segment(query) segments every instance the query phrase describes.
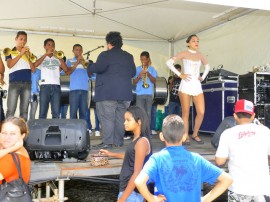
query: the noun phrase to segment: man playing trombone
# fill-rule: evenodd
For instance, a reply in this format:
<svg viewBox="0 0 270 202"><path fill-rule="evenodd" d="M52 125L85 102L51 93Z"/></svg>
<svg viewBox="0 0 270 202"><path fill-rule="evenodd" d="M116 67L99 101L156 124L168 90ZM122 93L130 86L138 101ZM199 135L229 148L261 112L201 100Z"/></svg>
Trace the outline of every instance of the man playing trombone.
<svg viewBox="0 0 270 202"><path fill-rule="evenodd" d="M49 38L44 41L44 48L46 52L34 63L35 67L40 66L41 73L40 88L40 109L39 118L46 119L48 111L49 105L51 103L52 118L59 118L60 110L61 89L60 86L60 69L63 69L64 72L69 75L76 67L72 68L68 68L65 63L64 59L64 53L60 51L55 51L55 43L53 39Z"/></svg>

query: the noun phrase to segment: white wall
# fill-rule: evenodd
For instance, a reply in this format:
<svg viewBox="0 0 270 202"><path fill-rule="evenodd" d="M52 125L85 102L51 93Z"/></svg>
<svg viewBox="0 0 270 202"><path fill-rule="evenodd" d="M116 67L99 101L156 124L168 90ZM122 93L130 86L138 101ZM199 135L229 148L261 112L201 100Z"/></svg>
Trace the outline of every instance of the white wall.
<svg viewBox="0 0 270 202"><path fill-rule="evenodd" d="M208 30L200 33L196 33L200 39L200 50L206 57L211 67L216 67L220 64L223 64L223 68L230 71L240 74L244 74L252 70L252 67L266 64L270 61L270 30L269 32L270 24L270 11L256 11L250 14ZM184 39L175 43L175 53L186 49L186 44Z"/></svg>

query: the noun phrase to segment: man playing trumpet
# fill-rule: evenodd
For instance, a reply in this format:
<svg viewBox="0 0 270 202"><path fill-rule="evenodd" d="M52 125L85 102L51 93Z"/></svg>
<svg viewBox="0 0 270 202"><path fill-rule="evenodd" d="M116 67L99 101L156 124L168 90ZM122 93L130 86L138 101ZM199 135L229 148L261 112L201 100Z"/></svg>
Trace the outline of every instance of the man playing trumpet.
<svg viewBox="0 0 270 202"><path fill-rule="evenodd" d="M48 111L49 105L50 103L51 105L52 118L59 118L60 110L61 89L60 86L60 69L63 69L64 72L69 75L75 68L69 69L66 65L63 59L64 55L60 50L59 52L55 51L55 43L53 39L49 38L44 41L44 48L46 52L34 63L35 67L40 66L41 73L40 88L40 109L39 118L46 119Z"/></svg>
<svg viewBox="0 0 270 202"><path fill-rule="evenodd" d="M137 84L136 89L136 105L144 109L146 112L148 116L150 122L151 124L151 111L153 99L154 91L154 85L156 81L157 73L154 67L152 66L151 65L151 61L149 53L147 51L143 51L140 56L140 58L142 65L137 67L136 70L136 74L134 78L133 79L133 84Z"/></svg>
<svg viewBox="0 0 270 202"><path fill-rule="evenodd" d="M8 91L7 108L7 112L6 117L14 116L16 109L19 96L20 98L20 117L27 121L28 113L29 100L31 91L31 71L35 73L35 67L32 62L29 58L30 54L30 50L29 47L25 46L27 42L27 33L23 31L18 31L15 39L16 45L12 50L8 49L9 48L5 49L4 53L6 57L5 59L7 63L7 67L9 68L9 86Z"/></svg>
<svg viewBox="0 0 270 202"><path fill-rule="evenodd" d="M67 62L67 66L72 69L72 68L76 68L72 73L70 76L70 91L69 95L70 109L70 119L76 119L77 117L77 111L79 111L79 118L85 120L86 120L86 114L88 106L88 86L89 76L86 67L86 61L82 56L83 51L83 47L79 44L75 44L72 51L74 55L73 59L68 59Z"/></svg>

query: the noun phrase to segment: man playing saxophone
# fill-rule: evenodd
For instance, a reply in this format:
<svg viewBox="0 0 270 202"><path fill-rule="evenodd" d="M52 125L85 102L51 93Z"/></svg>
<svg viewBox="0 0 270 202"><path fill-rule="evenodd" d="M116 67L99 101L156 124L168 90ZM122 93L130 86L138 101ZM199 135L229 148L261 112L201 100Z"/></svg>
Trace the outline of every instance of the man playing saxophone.
<svg viewBox="0 0 270 202"><path fill-rule="evenodd" d="M136 84L136 105L144 109L147 113L150 122L151 124L151 111L153 99L154 91L154 85L156 81L157 73L154 67L152 66L151 65L151 61L149 52L145 51L143 51L140 56L140 58L142 65L137 67L136 70L136 74L134 78L133 79L133 83Z"/></svg>
<svg viewBox="0 0 270 202"><path fill-rule="evenodd" d="M35 72L35 67L32 62L27 55L30 55L30 49L26 46L27 40L27 33L23 31L18 31L15 39L16 45L12 50L7 47L4 51L5 59L7 63L7 67L9 68L9 86L8 91L7 108L7 112L6 117L14 116L16 110L18 99L20 99L20 117L27 120L28 114L28 109L31 90L31 72Z"/></svg>

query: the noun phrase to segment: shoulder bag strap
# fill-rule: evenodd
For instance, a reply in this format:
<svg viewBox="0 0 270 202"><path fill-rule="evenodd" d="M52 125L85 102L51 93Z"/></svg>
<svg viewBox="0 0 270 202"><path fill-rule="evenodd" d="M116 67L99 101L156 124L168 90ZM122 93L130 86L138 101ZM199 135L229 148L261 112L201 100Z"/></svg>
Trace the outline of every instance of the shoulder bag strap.
<svg viewBox="0 0 270 202"><path fill-rule="evenodd" d="M19 178L23 179L22 176L20 163L20 159L18 155L19 154L13 153L11 153L12 157L17 169L19 174Z"/></svg>

